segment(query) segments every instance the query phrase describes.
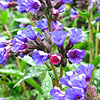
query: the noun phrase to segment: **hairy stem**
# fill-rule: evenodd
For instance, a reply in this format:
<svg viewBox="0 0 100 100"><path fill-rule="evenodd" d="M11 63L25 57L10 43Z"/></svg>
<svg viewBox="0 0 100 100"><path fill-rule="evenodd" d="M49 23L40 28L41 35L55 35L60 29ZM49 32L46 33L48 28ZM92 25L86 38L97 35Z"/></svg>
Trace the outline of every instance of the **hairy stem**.
<svg viewBox="0 0 100 100"><path fill-rule="evenodd" d="M89 24L89 36L91 45L90 48L90 63L92 63L93 57L93 39L92 32L92 28L91 19L93 18L88 18Z"/></svg>
<svg viewBox="0 0 100 100"><path fill-rule="evenodd" d="M60 87L59 86L59 81L57 71L56 67L52 64L51 63L51 67L55 76L56 86Z"/></svg>
<svg viewBox="0 0 100 100"><path fill-rule="evenodd" d="M99 56L98 55L99 42L98 38L96 36L96 44L95 57ZM99 21L97 24L97 30L99 33Z"/></svg>
<svg viewBox="0 0 100 100"><path fill-rule="evenodd" d="M63 67L64 66L60 65L60 78L63 77ZM62 85L60 83L60 88L62 88Z"/></svg>

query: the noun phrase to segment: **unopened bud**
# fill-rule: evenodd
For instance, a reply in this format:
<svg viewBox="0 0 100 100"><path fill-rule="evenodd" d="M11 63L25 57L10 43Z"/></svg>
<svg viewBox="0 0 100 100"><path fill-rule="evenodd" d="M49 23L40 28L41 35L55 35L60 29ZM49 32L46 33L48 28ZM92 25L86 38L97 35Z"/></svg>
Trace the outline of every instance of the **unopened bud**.
<svg viewBox="0 0 100 100"><path fill-rule="evenodd" d="M53 8L52 9L52 14L55 16L59 16L59 11L57 9Z"/></svg>

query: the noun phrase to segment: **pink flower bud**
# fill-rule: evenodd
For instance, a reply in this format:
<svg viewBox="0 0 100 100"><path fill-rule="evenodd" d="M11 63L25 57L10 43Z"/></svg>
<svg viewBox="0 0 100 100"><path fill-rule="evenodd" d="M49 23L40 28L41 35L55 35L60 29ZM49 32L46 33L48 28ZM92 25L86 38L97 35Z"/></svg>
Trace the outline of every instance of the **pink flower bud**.
<svg viewBox="0 0 100 100"><path fill-rule="evenodd" d="M61 56L57 54L53 54L50 58L50 63L55 64L53 65L58 65L61 61Z"/></svg>
<svg viewBox="0 0 100 100"><path fill-rule="evenodd" d="M59 16L59 11L57 9L53 8L52 9L52 14L55 16Z"/></svg>

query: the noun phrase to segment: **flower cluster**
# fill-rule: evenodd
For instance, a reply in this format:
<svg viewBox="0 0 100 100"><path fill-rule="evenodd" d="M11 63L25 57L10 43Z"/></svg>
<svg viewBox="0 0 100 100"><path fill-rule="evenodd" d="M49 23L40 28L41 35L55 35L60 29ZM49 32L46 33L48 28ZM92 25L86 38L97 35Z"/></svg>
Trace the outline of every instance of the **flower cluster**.
<svg viewBox="0 0 100 100"><path fill-rule="evenodd" d="M77 68L75 73L75 71L72 71L66 72L66 76L61 78L60 80L60 84L64 85L69 87L65 92L60 90L60 88L58 87L54 87L50 92L50 93L53 97L53 99L51 100L85 100L86 95L87 96L86 92L87 94L87 91L89 91L88 87L90 86L90 80L92 72L94 68L95 67L91 64L90 64L86 66L84 65L80 65L78 69ZM91 96L94 98L96 95ZM91 91L94 92L94 90ZM92 95L91 93L90 95ZM89 96L88 97L89 99Z"/></svg>

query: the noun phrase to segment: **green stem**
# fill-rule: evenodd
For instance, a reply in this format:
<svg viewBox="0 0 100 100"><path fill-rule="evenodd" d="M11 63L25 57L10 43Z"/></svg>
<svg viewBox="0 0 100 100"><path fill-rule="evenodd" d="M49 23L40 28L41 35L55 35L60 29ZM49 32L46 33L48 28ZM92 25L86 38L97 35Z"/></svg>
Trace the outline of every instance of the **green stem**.
<svg viewBox="0 0 100 100"><path fill-rule="evenodd" d="M7 87L5 77L3 80L4 84L5 96L8 97ZM4 76L6 74L1 74ZM3 68L2 64L1 67Z"/></svg>
<svg viewBox="0 0 100 100"><path fill-rule="evenodd" d="M52 64L51 63L51 67L55 76L56 85L59 87L59 81L57 71L56 67Z"/></svg>
<svg viewBox="0 0 100 100"><path fill-rule="evenodd" d="M90 63L92 63L93 59L93 39L92 32L92 28L91 19L93 18L90 18L88 19L89 23L89 36L91 45L90 48Z"/></svg>
<svg viewBox="0 0 100 100"><path fill-rule="evenodd" d="M99 42L98 38L96 36L96 46L95 55L95 59L98 55ZM97 30L99 33L99 21L97 24Z"/></svg>
<svg viewBox="0 0 100 100"><path fill-rule="evenodd" d="M64 66L60 65L60 78L63 77L63 67ZM62 88L62 85L60 83L60 88Z"/></svg>

